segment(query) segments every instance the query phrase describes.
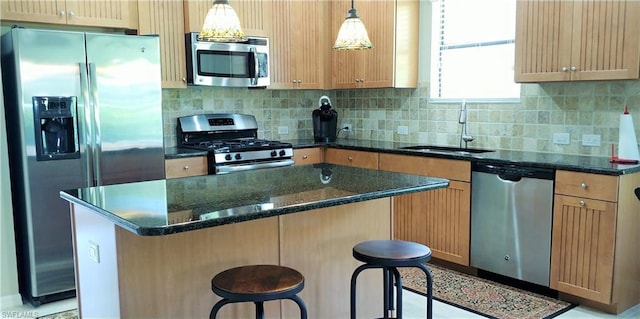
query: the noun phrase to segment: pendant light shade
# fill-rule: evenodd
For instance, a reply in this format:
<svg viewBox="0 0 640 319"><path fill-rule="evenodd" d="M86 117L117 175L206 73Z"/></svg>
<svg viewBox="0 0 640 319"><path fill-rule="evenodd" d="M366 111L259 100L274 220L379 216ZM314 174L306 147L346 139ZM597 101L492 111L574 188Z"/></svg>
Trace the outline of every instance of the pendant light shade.
<svg viewBox="0 0 640 319"><path fill-rule="evenodd" d="M245 34L241 29L240 22L236 13L230 5L228 0L215 0L206 17L199 37L204 40L218 42L243 42L248 40Z"/></svg>
<svg viewBox="0 0 640 319"><path fill-rule="evenodd" d="M351 8L348 12L347 16L340 29L337 38L333 47L334 50L361 50L374 48L368 36L365 26L359 18L357 11L354 7L354 1L352 0L351 3Z"/></svg>

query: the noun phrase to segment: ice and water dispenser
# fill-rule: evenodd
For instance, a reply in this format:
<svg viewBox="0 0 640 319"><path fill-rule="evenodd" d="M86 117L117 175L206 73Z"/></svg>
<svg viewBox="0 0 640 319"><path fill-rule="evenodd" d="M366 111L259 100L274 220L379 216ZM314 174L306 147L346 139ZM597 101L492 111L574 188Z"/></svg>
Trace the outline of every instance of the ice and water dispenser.
<svg viewBox="0 0 640 319"><path fill-rule="evenodd" d="M35 128L36 156L38 161L65 159L80 158L78 135L78 131L77 106L75 97L43 96L32 97L33 103Z"/></svg>

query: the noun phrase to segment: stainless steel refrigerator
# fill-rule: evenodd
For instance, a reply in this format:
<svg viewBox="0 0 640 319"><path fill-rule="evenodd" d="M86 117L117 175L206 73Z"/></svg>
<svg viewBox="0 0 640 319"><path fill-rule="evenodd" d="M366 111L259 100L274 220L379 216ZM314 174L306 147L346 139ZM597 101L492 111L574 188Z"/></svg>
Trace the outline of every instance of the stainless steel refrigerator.
<svg viewBox="0 0 640 319"><path fill-rule="evenodd" d="M2 36L2 73L15 229L20 291L24 299L35 305L75 296L75 282L69 204L58 197L60 190L164 178L164 162L159 53L159 41L157 36L133 36L15 28Z"/></svg>

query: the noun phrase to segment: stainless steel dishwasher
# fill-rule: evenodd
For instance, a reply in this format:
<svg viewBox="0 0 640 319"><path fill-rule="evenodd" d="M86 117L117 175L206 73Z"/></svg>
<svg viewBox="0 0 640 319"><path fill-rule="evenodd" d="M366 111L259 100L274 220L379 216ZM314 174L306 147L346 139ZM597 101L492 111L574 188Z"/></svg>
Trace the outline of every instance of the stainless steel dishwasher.
<svg viewBox="0 0 640 319"><path fill-rule="evenodd" d="M471 233L471 266L494 273L549 287L553 189L554 169L527 167L509 164L498 164L478 161L472 164Z"/></svg>

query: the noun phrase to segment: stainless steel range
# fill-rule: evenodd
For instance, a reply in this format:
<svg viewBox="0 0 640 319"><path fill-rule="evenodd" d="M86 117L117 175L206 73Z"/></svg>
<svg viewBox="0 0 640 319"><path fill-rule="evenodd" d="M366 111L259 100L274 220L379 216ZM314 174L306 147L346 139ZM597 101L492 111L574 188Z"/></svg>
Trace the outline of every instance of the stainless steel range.
<svg viewBox="0 0 640 319"><path fill-rule="evenodd" d="M245 114L204 114L181 117L177 119L177 125L178 147L204 150L208 151L208 174L220 174L255 169L288 166L294 165L292 144L266 140L257 138L257 122L254 116Z"/></svg>

